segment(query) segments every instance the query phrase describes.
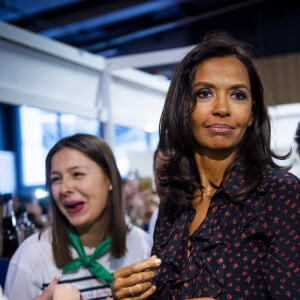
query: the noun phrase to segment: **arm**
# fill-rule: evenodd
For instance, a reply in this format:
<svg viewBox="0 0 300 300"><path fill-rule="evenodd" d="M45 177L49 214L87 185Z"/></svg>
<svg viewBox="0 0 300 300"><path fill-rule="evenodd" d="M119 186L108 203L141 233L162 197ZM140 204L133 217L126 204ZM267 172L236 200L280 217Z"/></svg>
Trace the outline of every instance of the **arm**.
<svg viewBox="0 0 300 300"><path fill-rule="evenodd" d="M273 188L273 193L267 196L272 199L268 203L268 224L272 227L273 238L267 256L266 274L265 277L268 287L270 295L277 299L285 299L285 297L291 297L291 299L300 299L300 244L299 240L300 236L300 183L299 179L292 175L287 173L284 177L276 181Z"/></svg>
<svg viewBox="0 0 300 300"><path fill-rule="evenodd" d="M32 276L21 266L12 258L8 270L5 282L5 295L10 299L16 299L31 300L40 293L40 289L38 284Z"/></svg>
<svg viewBox="0 0 300 300"><path fill-rule="evenodd" d="M38 233L34 234L22 242L12 258L11 258L5 283L5 295L7 295L8 299L13 299L32 300L52 281L54 277L60 276L60 271L53 263L51 252L51 245L48 238L47 232L44 232L40 239Z"/></svg>

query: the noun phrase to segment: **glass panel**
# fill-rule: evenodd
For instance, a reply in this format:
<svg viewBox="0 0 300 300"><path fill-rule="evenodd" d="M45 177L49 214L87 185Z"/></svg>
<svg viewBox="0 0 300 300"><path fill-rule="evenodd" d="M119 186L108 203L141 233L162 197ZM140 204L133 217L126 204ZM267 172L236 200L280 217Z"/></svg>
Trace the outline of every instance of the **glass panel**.
<svg viewBox="0 0 300 300"><path fill-rule="evenodd" d="M117 162L118 167L120 171L122 177L126 177L129 170L129 165L128 154L130 151L135 152L148 150L147 143L146 134L144 130L137 128L132 128L121 126L115 125L115 143L114 152Z"/></svg>
<svg viewBox="0 0 300 300"><path fill-rule="evenodd" d="M96 120L77 116L75 115L65 114L61 114L60 117L60 121L61 137L63 137L78 133L87 133L97 135L99 136L100 130L99 126L100 122Z"/></svg>
<svg viewBox="0 0 300 300"><path fill-rule="evenodd" d="M45 158L48 150L58 139L57 114L52 112L24 106L19 109L20 116L21 138L21 145L22 177L21 181L23 186L43 185L45 181L44 166Z"/></svg>
<svg viewBox="0 0 300 300"><path fill-rule="evenodd" d="M25 106L19 107L21 138L21 164L22 172L21 184L24 186L28 186L43 185L45 181L44 164L46 156L49 150L60 138L77 133L87 133L99 135L100 129L100 124L97 120L66 114L58 114L58 113Z"/></svg>
<svg viewBox="0 0 300 300"><path fill-rule="evenodd" d="M149 141L150 139L149 144L150 150L155 151L157 147L159 139L159 133L157 132L151 132L153 133L148 133L149 137Z"/></svg>

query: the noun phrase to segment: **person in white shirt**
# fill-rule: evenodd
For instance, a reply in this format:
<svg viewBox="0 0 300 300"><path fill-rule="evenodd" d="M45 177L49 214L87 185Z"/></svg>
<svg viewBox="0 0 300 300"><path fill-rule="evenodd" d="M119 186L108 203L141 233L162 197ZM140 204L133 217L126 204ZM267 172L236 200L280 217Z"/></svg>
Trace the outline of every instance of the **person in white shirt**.
<svg viewBox="0 0 300 300"><path fill-rule="evenodd" d="M121 179L113 154L109 146L101 138L88 134L77 134L58 141L49 152L46 159L46 186L49 192L49 197L52 215L52 222L51 227L33 235L24 241L11 259L5 283L5 294L9 300L44 300L49 298L49 284L70 284L80 292L82 299L105 299L112 296L111 292L112 274L116 269L144 259L150 255L152 241L149 235L141 229L126 223L123 205Z"/></svg>

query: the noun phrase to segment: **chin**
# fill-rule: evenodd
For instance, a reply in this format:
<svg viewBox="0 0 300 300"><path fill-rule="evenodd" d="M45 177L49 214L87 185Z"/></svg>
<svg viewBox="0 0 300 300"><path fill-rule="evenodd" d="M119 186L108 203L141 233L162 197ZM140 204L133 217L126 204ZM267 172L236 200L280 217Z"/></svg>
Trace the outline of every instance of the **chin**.
<svg viewBox="0 0 300 300"><path fill-rule="evenodd" d="M86 226L87 224L86 220L82 220L81 218L81 221L78 217L74 218L70 218L70 216L68 219L70 224L75 227L78 228Z"/></svg>

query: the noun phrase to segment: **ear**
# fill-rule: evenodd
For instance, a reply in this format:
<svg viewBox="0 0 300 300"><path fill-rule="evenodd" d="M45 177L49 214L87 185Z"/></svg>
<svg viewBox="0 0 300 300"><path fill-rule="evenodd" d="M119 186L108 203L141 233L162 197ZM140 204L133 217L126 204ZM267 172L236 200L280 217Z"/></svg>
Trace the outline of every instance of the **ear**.
<svg viewBox="0 0 300 300"><path fill-rule="evenodd" d="M109 191L112 191L112 184L109 184Z"/></svg>
<svg viewBox="0 0 300 300"><path fill-rule="evenodd" d="M250 127L253 123L253 114L252 112L248 122L248 127Z"/></svg>
<svg viewBox="0 0 300 300"><path fill-rule="evenodd" d="M253 123L253 107L255 104L255 102L253 102L252 107L251 113L248 123L248 127L250 127Z"/></svg>

